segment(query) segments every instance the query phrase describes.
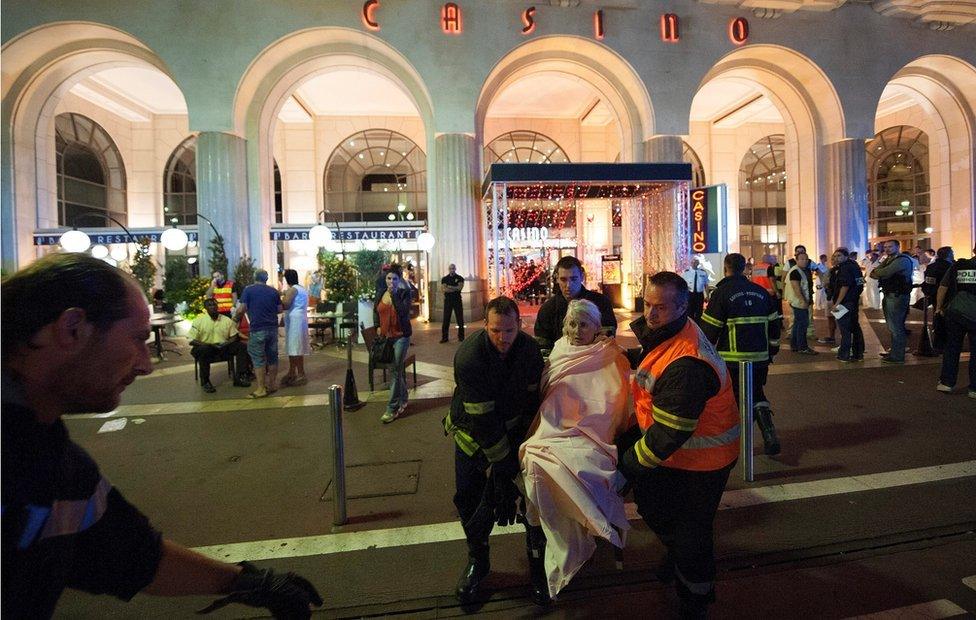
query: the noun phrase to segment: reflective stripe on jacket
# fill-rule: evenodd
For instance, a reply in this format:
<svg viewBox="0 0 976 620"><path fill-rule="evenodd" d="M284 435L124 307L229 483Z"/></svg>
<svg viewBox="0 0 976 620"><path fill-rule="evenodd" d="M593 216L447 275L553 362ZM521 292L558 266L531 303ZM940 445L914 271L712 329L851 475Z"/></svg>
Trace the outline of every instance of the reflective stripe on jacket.
<svg viewBox="0 0 976 620"><path fill-rule="evenodd" d="M221 286L214 285L213 292L213 298L217 303L218 307L217 310L221 313L230 313L233 309L233 291L234 281L228 280Z"/></svg>
<svg viewBox="0 0 976 620"><path fill-rule="evenodd" d="M636 416L641 429L645 434L653 424L661 424L678 430L692 432L692 436L665 460L658 459L642 440L635 444L638 458L645 467L661 466L694 471L713 471L726 466L737 458L739 449L739 420L737 407L726 365L693 321L689 321L677 335L650 351L642 360L632 384ZM656 379L662 375L670 364L683 357L694 357L708 364L720 379L721 386L718 393L707 401L704 409L697 420L682 418L654 406L653 390Z"/></svg>

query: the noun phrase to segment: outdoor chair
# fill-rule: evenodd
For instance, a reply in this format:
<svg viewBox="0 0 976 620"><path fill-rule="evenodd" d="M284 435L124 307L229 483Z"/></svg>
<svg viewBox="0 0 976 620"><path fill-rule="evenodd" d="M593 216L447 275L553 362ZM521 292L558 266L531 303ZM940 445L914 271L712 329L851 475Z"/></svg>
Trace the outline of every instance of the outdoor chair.
<svg viewBox="0 0 976 620"><path fill-rule="evenodd" d="M235 377L236 371L236 367L235 357L232 355L226 360L227 364L228 376ZM194 376L195 382L199 382L199 364L198 360L194 356Z"/></svg>
<svg viewBox="0 0 976 620"><path fill-rule="evenodd" d="M374 371L378 369L383 371L383 382L387 381L387 370L392 369L394 365L391 363L378 363L373 361L372 349L373 343L377 337L377 331L376 327L366 327L360 322L360 328L367 350L369 356L368 367L370 392L374 391ZM417 385L416 355L408 352L404 362L404 367L412 365L413 373L414 389Z"/></svg>

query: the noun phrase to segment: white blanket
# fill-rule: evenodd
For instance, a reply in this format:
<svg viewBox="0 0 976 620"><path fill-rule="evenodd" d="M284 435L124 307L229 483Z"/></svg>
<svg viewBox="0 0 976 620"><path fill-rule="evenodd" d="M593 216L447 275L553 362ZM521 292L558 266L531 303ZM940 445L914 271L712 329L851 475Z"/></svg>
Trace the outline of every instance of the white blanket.
<svg viewBox="0 0 976 620"><path fill-rule="evenodd" d="M621 479L616 469L617 455L613 441L618 432L625 429L629 423L628 388L629 365L621 349L610 339L587 346L572 346L563 337L555 343L542 382L544 398L528 439L519 449L527 500L526 515L530 524L543 526L547 541L545 560L551 596L555 596L591 556L596 546L593 536L599 536L622 548L629 528L622 499L616 491Z"/></svg>

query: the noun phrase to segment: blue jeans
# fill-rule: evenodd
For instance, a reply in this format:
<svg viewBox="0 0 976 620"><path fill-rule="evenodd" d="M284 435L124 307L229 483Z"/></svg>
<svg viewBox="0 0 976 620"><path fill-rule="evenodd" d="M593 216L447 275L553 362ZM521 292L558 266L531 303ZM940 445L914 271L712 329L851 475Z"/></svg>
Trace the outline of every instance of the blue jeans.
<svg viewBox="0 0 976 620"><path fill-rule="evenodd" d="M394 353L393 368L391 368L391 375L390 396L387 408L390 411L395 411L402 405L407 405L407 386L404 361L406 357L410 341L410 337L400 337L395 340L393 347Z"/></svg>
<svg viewBox="0 0 976 620"><path fill-rule="evenodd" d="M968 334L971 351L976 352L976 330L970 330L965 326L954 320L948 319L944 322L946 326L946 335L939 383L954 388L957 381L960 356L964 337ZM971 353L969 364L969 391L976 391L976 361Z"/></svg>
<svg viewBox="0 0 976 620"><path fill-rule="evenodd" d="M883 298L882 307L887 326L892 336L892 341L888 359L895 361L904 361L907 338L905 327L905 322L907 318L910 298L910 294L890 294L886 293Z"/></svg>
<svg viewBox="0 0 976 620"><path fill-rule="evenodd" d="M841 334L841 339L837 357L842 360L863 358L865 347L863 333L858 321L859 307L859 300L856 299L852 302L843 304L849 311L836 321Z"/></svg>
<svg viewBox="0 0 976 620"><path fill-rule="evenodd" d="M807 331L809 324L809 308L800 309L791 305L793 313L793 323L791 333L791 351L800 351L808 349L807 338Z"/></svg>

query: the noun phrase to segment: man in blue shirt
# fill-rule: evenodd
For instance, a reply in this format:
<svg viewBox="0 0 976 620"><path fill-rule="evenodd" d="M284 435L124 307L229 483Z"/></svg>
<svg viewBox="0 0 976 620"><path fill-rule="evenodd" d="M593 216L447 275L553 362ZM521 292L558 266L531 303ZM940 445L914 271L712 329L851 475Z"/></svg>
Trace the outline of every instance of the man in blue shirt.
<svg viewBox="0 0 976 620"><path fill-rule="evenodd" d="M250 333L247 349L255 368L257 389L249 394L249 398L262 398L277 390L275 382L277 372L278 356L278 315L281 311L281 301L278 291L267 284L269 273L262 269L255 273L255 283L244 289L237 312L237 317L246 312L250 323Z"/></svg>

